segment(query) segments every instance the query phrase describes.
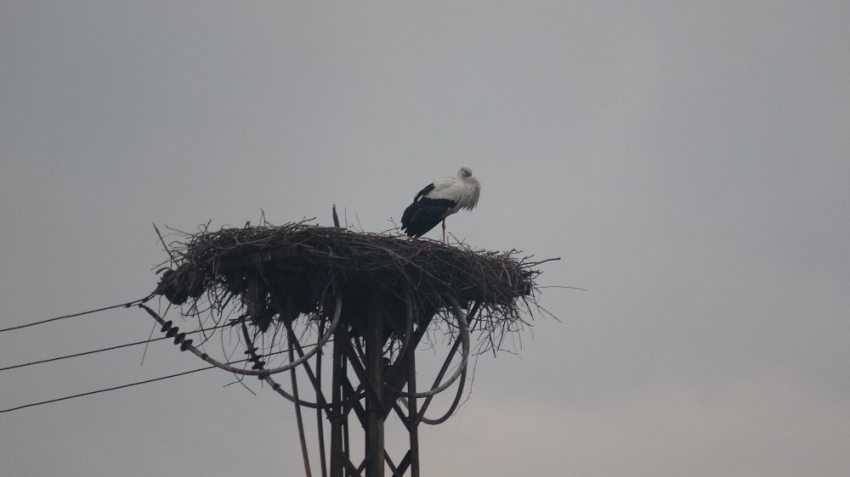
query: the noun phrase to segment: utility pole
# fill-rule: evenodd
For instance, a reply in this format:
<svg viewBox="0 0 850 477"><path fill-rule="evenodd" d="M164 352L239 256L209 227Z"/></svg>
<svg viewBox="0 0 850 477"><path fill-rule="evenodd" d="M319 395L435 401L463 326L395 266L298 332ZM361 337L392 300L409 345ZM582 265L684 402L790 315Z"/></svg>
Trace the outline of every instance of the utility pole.
<svg viewBox="0 0 850 477"><path fill-rule="evenodd" d="M340 228L311 227L301 223L275 227L266 225L193 234L168 253L177 260L163 275L155 292L176 305L192 303L181 312L197 321L240 326L250 367L217 360L198 347L170 322L142 304L180 348L231 373L258 377L295 406L306 474L313 475L301 409L315 409L317 444L311 454L319 457L321 477L420 477L419 425L436 425L446 421L457 409L464 389L470 352L470 330L474 325L491 347L506 333L521 331L523 323L518 303L535 303L535 263L517 259L510 253L479 252L425 240L408 240L386 235L354 233ZM425 333L441 325L451 338L451 346L435 381L422 392L417 382L416 351ZM398 419L409 434L406 452L390 456L385 446L385 426L387 419ZM447 413L434 419L424 416L434 397L457 384ZM259 336L272 331L286 337L263 349L257 346ZM274 377L283 372L292 373L289 392ZM364 455L352 455L352 439L363 439ZM300 371L310 384L307 399L295 375ZM266 363L285 351L289 361L278 366ZM318 342L309 346L301 342L304 336L318 336ZM321 351L330 343L330 356ZM458 365L447 379L452 362ZM321 376L330 367L330 380Z"/></svg>

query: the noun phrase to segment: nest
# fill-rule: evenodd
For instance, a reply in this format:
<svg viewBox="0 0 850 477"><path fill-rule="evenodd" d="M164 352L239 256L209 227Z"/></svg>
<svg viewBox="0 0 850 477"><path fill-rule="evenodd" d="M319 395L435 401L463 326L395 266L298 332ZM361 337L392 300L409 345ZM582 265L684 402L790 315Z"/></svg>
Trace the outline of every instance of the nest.
<svg viewBox="0 0 850 477"><path fill-rule="evenodd" d="M505 252L475 251L464 245L450 246L426 239L410 240L398 235L355 232L340 228L315 226L302 222L278 226L266 225L210 231L205 226L196 234L178 233L180 238L167 247L172 259L170 268L163 273L155 293L163 296L176 305L188 304L193 313L209 315L218 326L226 306L235 304L240 310L239 319L253 324L260 333L277 329L282 323L328 315L323 310L334 308L332 296L342 294L342 323L356 334L362 334L366 314L378 301L389 317L386 339L400 336L411 310L419 324L431 324L433 316L439 316L452 328L450 308L455 303L468 310L474 307L477 311L476 331L483 335L487 348L498 348L506 333L521 330L527 323L523 318L535 303L537 271L529 257L519 257L516 250Z"/></svg>

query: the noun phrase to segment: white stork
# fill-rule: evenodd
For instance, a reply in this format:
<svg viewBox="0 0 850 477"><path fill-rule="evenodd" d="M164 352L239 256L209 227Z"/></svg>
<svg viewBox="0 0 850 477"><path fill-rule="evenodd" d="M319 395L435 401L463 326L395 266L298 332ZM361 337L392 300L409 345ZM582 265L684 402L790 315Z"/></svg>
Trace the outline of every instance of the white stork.
<svg viewBox="0 0 850 477"><path fill-rule="evenodd" d="M438 179L421 190L415 197L413 203L406 208L401 219L401 228L409 237L419 237L428 232L442 221L443 243L446 243L446 232L445 219L461 209L473 209L477 204L480 193L480 184L472 175L472 171L467 167L461 167L456 176Z"/></svg>

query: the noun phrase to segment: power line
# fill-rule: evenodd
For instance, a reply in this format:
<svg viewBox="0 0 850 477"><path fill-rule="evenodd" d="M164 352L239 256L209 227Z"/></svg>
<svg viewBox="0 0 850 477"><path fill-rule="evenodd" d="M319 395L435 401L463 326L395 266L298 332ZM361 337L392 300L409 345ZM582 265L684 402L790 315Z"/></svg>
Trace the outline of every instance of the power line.
<svg viewBox="0 0 850 477"><path fill-rule="evenodd" d="M28 404L0 410L0 414L67 400L108 392L183 376L218 367L213 365L188 371L132 383L97 390ZM161 337L152 339L130 343L59 357L42 360L1 368L0 371L8 370L38 364L103 352L162 340L170 337ZM68 318L75 317L121 307L130 307L136 304L143 304L154 296L150 295L146 298L108 307L101 308L80 313L65 315L24 325L0 329L0 333L28 327ZM196 330L186 334L203 332L229 326L229 324L216 326L208 329ZM243 363L251 360L250 358L229 362L224 364L234 364ZM277 351L261 356L266 358L283 353L285 351Z"/></svg>
<svg viewBox="0 0 850 477"><path fill-rule="evenodd" d="M215 368L217 367L212 365L206 367L146 380L97 390L49 400L27 404L11 408L0 410L0 414L57 402L113 391L131 387L155 382L165 380ZM251 358L233 361L225 364L235 364L247 362L251 360ZM283 353L286 351L278 351L261 356L268 357Z"/></svg>
<svg viewBox="0 0 850 477"><path fill-rule="evenodd" d="M76 317L122 307L128 308L139 303L144 303L155 295L149 295L147 297L116 305L96 309L78 313L60 316L58 317L42 320L26 324L0 329L0 333L21 329L33 326L47 323L69 318Z"/></svg>
<svg viewBox="0 0 850 477"><path fill-rule="evenodd" d="M8 366L0 368L0 372L40 364L78 357L139 345L170 339L172 339L164 336L156 338L103 348L57 357L40 360L16 365ZM187 335L210 331L230 326L230 324L225 324L203 329L187 332Z"/></svg>
<svg viewBox="0 0 850 477"><path fill-rule="evenodd" d="M11 408L0 410L0 414L51 403L97 394L150 383L182 376L214 368L215 366L206 367L175 374L160 377L109 388L102 389L54 399L33 403Z"/></svg>

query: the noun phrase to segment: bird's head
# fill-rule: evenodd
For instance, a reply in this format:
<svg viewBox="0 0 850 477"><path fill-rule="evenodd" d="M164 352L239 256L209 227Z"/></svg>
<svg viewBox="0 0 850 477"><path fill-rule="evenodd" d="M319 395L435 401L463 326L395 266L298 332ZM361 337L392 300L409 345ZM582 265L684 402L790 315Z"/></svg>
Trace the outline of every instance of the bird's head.
<svg viewBox="0 0 850 477"><path fill-rule="evenodd" d="M470 168L466 167L461 167L457 174L461 179L465 179L471 177L472 177L472 171Z"/></svg>

